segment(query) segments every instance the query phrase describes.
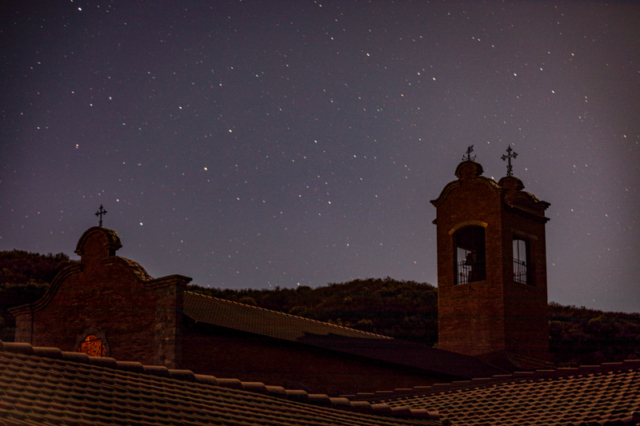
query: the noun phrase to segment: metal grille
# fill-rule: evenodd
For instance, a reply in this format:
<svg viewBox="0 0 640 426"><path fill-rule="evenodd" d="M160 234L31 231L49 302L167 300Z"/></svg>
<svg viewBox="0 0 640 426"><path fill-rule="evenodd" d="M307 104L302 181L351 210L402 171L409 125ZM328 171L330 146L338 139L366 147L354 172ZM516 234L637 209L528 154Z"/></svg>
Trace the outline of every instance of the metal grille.
<svg viewBox="0 0 640 426"><path fill-rule="evenodd" d="M526 262L518 259L514 259L513 264L513 280L520 283L527 284L529 283L528 276L528 266Z"/></svg>
<svg viewBox="0 0 640 426"><path fill-rule="evenodd" d="M475 262L473 263L465 261L459 261L457 265L456 284L465 284L471 282L485 280L485 262Z"/></svg>

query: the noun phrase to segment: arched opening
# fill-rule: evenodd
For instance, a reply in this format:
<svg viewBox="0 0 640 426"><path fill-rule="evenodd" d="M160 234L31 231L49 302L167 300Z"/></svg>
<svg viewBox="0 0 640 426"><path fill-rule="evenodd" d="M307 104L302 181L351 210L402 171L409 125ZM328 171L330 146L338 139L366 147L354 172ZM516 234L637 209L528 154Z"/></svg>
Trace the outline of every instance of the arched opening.
<svg viewBox="0 0 640 426"><path fill-rule="evenodd" d="M454 235L455 251L454 255L455 261L455 284L464 284L477 281L481 281L486 279L485 252L485 228L480 226L467 226L456 231Z"/></svg>

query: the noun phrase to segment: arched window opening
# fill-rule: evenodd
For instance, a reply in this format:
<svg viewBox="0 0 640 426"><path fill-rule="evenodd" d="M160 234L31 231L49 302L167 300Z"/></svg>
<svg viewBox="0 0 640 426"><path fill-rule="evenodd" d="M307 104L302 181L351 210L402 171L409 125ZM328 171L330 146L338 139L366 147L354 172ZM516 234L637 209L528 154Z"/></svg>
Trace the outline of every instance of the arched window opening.
<svg viewBox="0 0 640 426"><path fill-rule="evenodd" d="M529 257L529 241L515 237L513 240L513 281L525 284L531 284L530 274L531 268Z"/></svg>
<svg viewBox="0 0 640 426"><path fill-rule="evenodd" d="M456 284L464 284L477 281L486 280L485 253L485 228L477 226L469 226L459 230L454 234L455 250Z"/></svg>
<svg viewBox="0 0 640 426"><path fill-rule="evenodd" d="M90 356L99 357L106 357L106 348L101 339L93 334L89 334L80 345L77 352L83 352Z"/></svg>

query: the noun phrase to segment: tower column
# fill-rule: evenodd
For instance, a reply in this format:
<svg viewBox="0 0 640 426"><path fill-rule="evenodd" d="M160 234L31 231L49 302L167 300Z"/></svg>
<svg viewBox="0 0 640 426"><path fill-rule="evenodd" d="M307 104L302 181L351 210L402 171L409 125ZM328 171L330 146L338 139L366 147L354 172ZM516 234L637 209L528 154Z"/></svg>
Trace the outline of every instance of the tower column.
<svg viewBox="0 0 640 426"><path fill-rule="evenodd" d="M483 167L468 156L457 168L455 174L458 179L446 185L437 199L432 201L437 211L435 223L437 227L439 335L439 348L469 355L480 356L503 352L543 360L548 360L548 328L545 239L544 227L548 219L543 215L549 204L524 191L524 186L518 178L509 175L498 182L483 176Z"/></svg>

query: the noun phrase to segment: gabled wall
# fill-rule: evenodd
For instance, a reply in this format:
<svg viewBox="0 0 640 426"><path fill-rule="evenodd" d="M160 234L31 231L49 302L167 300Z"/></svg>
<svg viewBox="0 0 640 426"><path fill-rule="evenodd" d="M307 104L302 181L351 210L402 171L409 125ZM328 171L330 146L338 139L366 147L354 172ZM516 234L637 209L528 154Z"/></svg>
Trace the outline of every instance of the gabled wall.
<svg viewBox="0 0 640 426"><path fill-rule="evenodd" d="M85 232L78 244L76 251L81 257L80 265L71 266L60 272L43 298L32 304L20 306L9 310L17 319L16 341L29 343L36 346L57 347L65 351L77 351L84 338L90 333L104 340L106 351L105 355L119 360L136 361L146 364L177 368L180 363L181 353L182 295L189 278L176 275L154 280L135 262L116 256L115 252L122 246L116 232L104 228L94 227Z"/></svg>

